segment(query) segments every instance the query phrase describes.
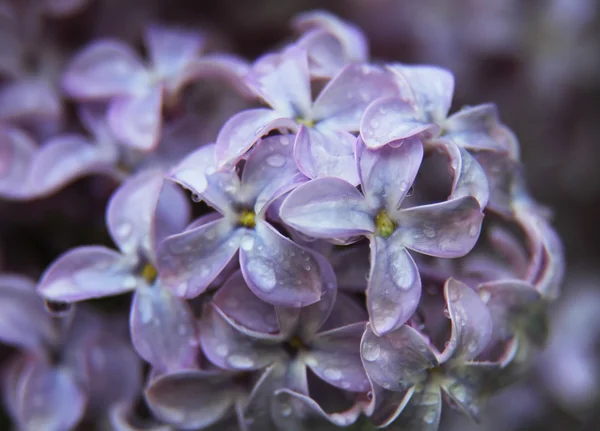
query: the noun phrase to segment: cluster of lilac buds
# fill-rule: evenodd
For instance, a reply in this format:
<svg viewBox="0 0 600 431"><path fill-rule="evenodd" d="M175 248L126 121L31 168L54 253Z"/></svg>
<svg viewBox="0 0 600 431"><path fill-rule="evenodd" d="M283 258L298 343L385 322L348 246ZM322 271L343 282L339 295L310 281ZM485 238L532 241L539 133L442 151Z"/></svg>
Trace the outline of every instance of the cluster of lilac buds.
<svg viewBox="0 0 600 431"><path fill-rule="evenodd" d="M464 107L449 115L455 83L451 72L434 66L378 62L370 60L366 39L358 28L324 11L301 13L292 23L298 38L250 62L231 54L210 51L207 34L158 24L148 25L143 40L146 55L118 39L100 39L83 46L55 66L55 73L18 72L22 45L2 39L1 44L13 48L0 58L0 197L5 200L46 199L80 178L106 175L118 184L105 210L106 227L114 246L87 245L68 250L47 267L37 283L27 277L8 273L0 276L0 340L20 351L4 368L4 405L18 429L60 431L75 429L154 430L197 429L254 431L352 428L359 429L438 430L443 409L455 409L477 420L487 396L517 380L546 336L545 305L557 297L564 270L561 242L549 223L548 212L530 198L523 183L517 138L501 122L493 104ZM223 86L223 98L239 97L233 115L227 102L200 100L216 108L199 115L189 96L198 84ZM95 299L128 295L129 318L98 309ZM6 8L1 31L18 41L19 13ZM68 2L63 7L83 8L87 2Z"/></svg>

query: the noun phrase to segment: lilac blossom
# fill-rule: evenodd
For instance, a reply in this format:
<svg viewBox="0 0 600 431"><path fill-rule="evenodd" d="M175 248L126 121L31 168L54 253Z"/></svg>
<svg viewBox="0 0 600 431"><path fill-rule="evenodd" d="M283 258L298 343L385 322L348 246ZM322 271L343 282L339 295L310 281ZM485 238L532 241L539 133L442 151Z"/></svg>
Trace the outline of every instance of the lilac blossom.
<svg viewBox="0 0 600 431"><path fill-rule="evenodd" d="M483 216L478 203L474 198L468 196L436 204L402 209L401 204L413 182L421 163L423 149L420 140L414 138L402 141L395 146L388 146L378 150L368 150L359 138L357 142L357 162L362 188L362 194L352 184L337 178L322 178L311 181L293 191L281 207L281 217L289 225L310 236L351 242L356 236L367 236L371 244L371 265L367 290L367 303L374 331L380 335L397 328L408 320L415 310L420 297L421 283L418 269L406 248L433 256L450 258L463 256L473 248L478 237Z"/></svg>

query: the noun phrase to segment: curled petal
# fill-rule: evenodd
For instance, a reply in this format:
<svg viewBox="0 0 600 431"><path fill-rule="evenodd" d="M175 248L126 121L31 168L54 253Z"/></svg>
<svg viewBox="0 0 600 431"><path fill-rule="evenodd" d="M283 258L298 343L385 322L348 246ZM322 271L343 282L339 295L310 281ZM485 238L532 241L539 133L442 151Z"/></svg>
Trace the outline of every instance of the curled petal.
<svg viewBox="0 0 600 431"><path fill-rule="evenodd" d="M63 87L67 94L78 99L106 99L127 94L134 94L147 86L149 77L140 58L133 50L123 43L112 40L100 40L89 45L73 57L63 76Z"/></svg>
<svg viewBox="0 0 600 431"><path fill-rule="evenodd" d="M312 129L302 126L297 135L294 145L294 157L301 172L309 178L328 177L340 178L354 185L358 185L359 182L357 168L354 155L354 143L356 139L352 134L342 131L333 131Z"/></svg>
<svg viewBox="0 0 600 431"><path fill-rule="evenodd" d="M479 106L463 108L448 118L444 125L446 137L456 143L457 145L470 151L477 151L486 150L498 152L506 152L507 148L495 139L494 130L500 126L497 107L493 104L484 104Z"/></svg>
<svg viewBox="0 0 600 431"><path fill-rule="evenodd" d="M135 289L139 282L138 278L132 274L132 267L136 263L127 259L117 252L101 246L83 246L66 252L51 264L43 274L37 288L40 294L47 299L54 301L71 302L121 294Z"/></svg>
<svg viewBox="0 0 600 431"><path fill-rule="evenodd" d="M288 129L294 131L299 127L293 120L283 117L282 114L270 109L258 108L243 111L230 118L223 126L219 132L216 142L216 155L218 167L221 168L230 165L235 165L261 137L276 129Z"/></svg>
<svg viewBox="0 0 600 431"><path fill-rule="evenodd" d="M132 341L137 352L148 362L158 369L167 370L174 370L193 367L196 362L198 351L196 328L196 322L192 312L185 300L175 296L158 283L153 286L144 286L137 289L134 295L131 311L130 321Z"/></svg>
<svg viewBox="0 0 600 431"><path fill-rule="evenodd" d="M313 113L314 119L319 121L319 126L333 130L342 130L350 132L359 132L361 116L368 105L383 94L399 95L399 88L396 82L396 77L388 70L378 66L366 64L351 64L342 69L327 85L320 93L313 106Z"/></svg>
<svg viewBox="0 0 600 431"><path fill-rule="evenodd" d="M152 218L151 231L151 248L152 252L151 259L154 263L156 260L155 252L159 244L168 236L184 231L190 220L191 210L188 199L179 186L167 181L163 181L162 186Z"/></svg>
<svg viewBox="0 0 600 431"><path fill-rule="evenodd" d="M512 212L514 184L514 180L518 175L519 166L517 162L503 154L490 151L479 151L472 154L483 170L487 178L489 187L489 200L486 208L502 215L512 216Z"/></svg>
<svg viewBox="0 0 600 431"><path fill-rule="evenodd" d="M411 187L423 160L423 146L419 138L406 139L397 146L387 146L378 150L368 150L360 138L356 141L356 156L359 169L359 174L363 192L367 200L372 208L385 208L392 213L398 209Z"/></svg>
<svg viewBox="0 0 600 431"><path fill-rule="evenodd" d="M427 340L417 331L410 326L404 325L399 328L380 337L375 334L369 324L361 340L361 355L366 372L371 380L378 385L388 390L396 392L403 392L411 387L424 382L427 378L429 369L438 366L437 358L431 349Z"/></svg>
<svg viewBox="0 0 600 431"><path fill-rule="evenodd" d="M441 416L442 400L441 393L437 385L431 384L425 386L419 390L415 390L415 392L402 412L394 422L390 426L386 428L394 431L406 430L417 431L434 431L438 430Z"/></svg>
<svg viewBox="0 0 600 431"><path fill-rule="evenodd" d="M36 152L37 148L34 142L28 135L16 128L0 126L0 196L7 198L20 198L27 197L28 193L26 186L27 176L30 168L31 162Z"/></svg>
<svg viewBox="0 0 600 431"><path fill-rule="evenodd" d="M244 371L261 369L272 363L280 357L281 353L276 345L270 344L236 330L221 314L216 307L209 306L204 311L200 324L199 337L202 350L208 359L218 367L225 369Z"/></svg>
<svg viewBox="0 0 600 431"><path fill-rule="evenodd" d="M476 292L465 284L450 277L444 285L444 293L450 318L452 322L452 332L450 341L439 359L441 363L451 360L455 362L472 360L480 354L488 344L492 335L492 318L489 310Z"/></svg>
<svg viewBox="0 0 600 431"><path fill-rule="evenodd" d="M189 370L171 373L158 377L149 384L144 394L150 409L157 418L179 429L197 429L209 426L223 418L232 407L237 396L235 386L222 375L196 370Z"/></svg>
<svg viewBox="0 0 600 431"><path fill-rule="evenodd" d="M0 90L0 119L9 122L25 121L26 122L47 122L58 125L61 119L63 113L61 100L57 90L49 81L42 79L22 79L3 85Z"/></svg>
<svg viewBox="0 0 600 431"><path fill-rule="evenodd" d="M367 306L373 330L380 335L393 330L406 322L412 315L416 309L421 295L421 280L416 264L404 246L392 237L389 241L375 235L371 243L371 269L368 282L367 293Z"/></svg>
<svg viewBox="0 0 600 431"><path fill-rule="evenodd" d="M361 361L360 348L361 338L365 329L365 323L362 322L320 333L311 344L311 349L305 360L307 364L315 374L328 383L341 389L357 392L365 392L369 390L370 386Z"/></svg>
<svg viewBox="0 0 600 431"><path fill-rule="evenodd" d="M380 386L372 383L372 390L368 393L370 397L370 402L364 401L365 405L365 414L369 417L369 421L374 425L381 428L389 425L402 413L411 399L416 389L413 385L406 391L397 392L387 390Z"/></svg>
<svg viewBox="0 0 600 431"><path fill-rule="evenodd" d="M161 280L177 295L186 298L194 298L203 292L220 273L234 256L239 248L241 239L246 234L243 229L239 229L232 225L229 220L222 218L166 238L158 249L157 258L157 265Z"/></svg>
<svg viewBox="0 0 600 431"><path fill-rule="evenodd" d="M376 100L367 107L362 117L360 127L360 134L365 143L368 148L373 149L381 148L391 142L417 136L425 138L430 138L438 134L440 129L438 125L427 121L417 107L405 100L398 97L383 97Z"/></svg>
<svg viewBox="0 0 600 431"><path fill-rule="evenodd" d="M200 194L204 193L208 186L207 177L216 171L216 161L215 144L208 144L202 146L188 155L174 168L173 168L168 176L169 179L178 183L185 188L195 193Z"/></svg>
<svg viewBox="0 0 600 431"><path fill-rule="evenodd" d="M326 281L324 276L326 271L332 271L326 260L318 260L313 253L301 247L282 235L266 222L260 220L255 226L255 235L251 244L242 244L240 251L240 264L244 277L250 288L259 298L271 304L289 307L297 307L304 306L317 302L325 289Z"/></svg>
<svg viewBox="0 0 600 431"><path fill-rule="evenodd" d="M399 211L397 218L399 227L394 235L398 235L404 245L408 248L427 255L450 258L463 256L470 252L476 243L479 237L483 215L478 202L474 197L469 196L440 203L415 207Z"/></svg>
<svg viewBox="0 0 600 431"><path fill-rule="evenodd" d="M375 230L374 217L363 196L353 185L341 179L325 177L315 179L296 188L285 200L280 209L280 215L283 221L290 226L307 235L318 238L347 238L359 235L367 235Z"/></svg>
<svg viewBox="0 0 600 431"><path fill-rule="evenodd" d="M160 136L162 121L162 114L163 90L161 85L148 88L145 92L129 96L121 97L112 102L107 114L108 122L115 136L128 145L135 149L146 152L154 150L158 144Z"/></svg>

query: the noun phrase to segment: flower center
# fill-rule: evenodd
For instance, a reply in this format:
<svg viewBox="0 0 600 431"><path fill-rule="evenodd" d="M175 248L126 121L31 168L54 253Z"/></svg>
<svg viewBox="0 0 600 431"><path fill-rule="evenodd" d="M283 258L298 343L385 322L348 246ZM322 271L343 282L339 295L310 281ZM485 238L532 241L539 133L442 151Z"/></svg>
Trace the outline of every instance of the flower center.
<svg viewBox="0 0 600 431"><path fill-rule="evenodd" d="M310 128L311 128L315 125L315 121L314 120L310 120L302 117L296 117L295 120L298 124L306 126Z"/></svg>
<svg viewBox="0 0 600 431"><path fill-rule="evenodd" d="M253 228L254 228L256 224L255 215L254 211L244 209L241 213L239 217L239 222L241 226L252 229Z"/></svg>
<svg viewBox="0 0 600 431"><path fill-rule="evenodd" d="M294 336L285 343L284 346L285 351L293 358L297 356L298 353L306 347L302 340L298 336Z"/></svg>
<svg viewBox="0 0 600 431"><path fill-rule="evenodd" d="M151 264L147 262L142 269L141 274L142 277L149 285L153 284L156 279L158 275L157 269Z"/></svg>
<svg viewBox="0 0 600 431"><path fill-rule="evenodd" d="M385 209L381 209L377 214L375 218L375 222L378 235L386 239L391 236L396 229L397 225L389 216Z"/></svg>

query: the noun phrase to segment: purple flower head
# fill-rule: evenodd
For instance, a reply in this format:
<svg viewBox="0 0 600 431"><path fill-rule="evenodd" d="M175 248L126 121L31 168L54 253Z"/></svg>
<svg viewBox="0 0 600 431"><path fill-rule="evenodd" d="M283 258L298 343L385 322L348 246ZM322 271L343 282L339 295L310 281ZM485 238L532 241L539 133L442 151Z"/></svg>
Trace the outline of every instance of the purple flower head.
<svg viewBox="0 0 600 431"><path fill-rule="evenodd" d="M367 290L367 303L373 330L380 335L398 328L409 319L417 307L421 290L419 271L407 249L433 256L450 258L463 256L473 248L478 237L483 216L478 203L473 197L467 196L436 204L405 208L400 207L419 169L423 153L421 141L415 137L377 150L366 149L360 138L357 143L356 155L359 175L361 180L362 193L351 184L339 178L322 178L313 180L297 188L286 199L281 208L281 217L285 223L309 236L351 242L358 236L366 236L371 242L371 264Z"/></svg>
<svg viewBox="0 0 600 431"><path fill-rule="evenodd" d="M156 247L161 238L183 229L188 221L189 211L187 201L178 188L172 184L163 182L162 174L157 171L147 171L130 178L114 194L108 206L106 217L109 232L121 251L117 252L102 246L84 246L68 251L60 257L46 270L39 283L38 290L45 298L55 301L72 302L121 294L134 291L130 320L132 340L137 351L146 360L159 369L171 369L191 366L195 362L197 354L195 321L187 304L170 293L157 276L156 261Z"/></svg>

